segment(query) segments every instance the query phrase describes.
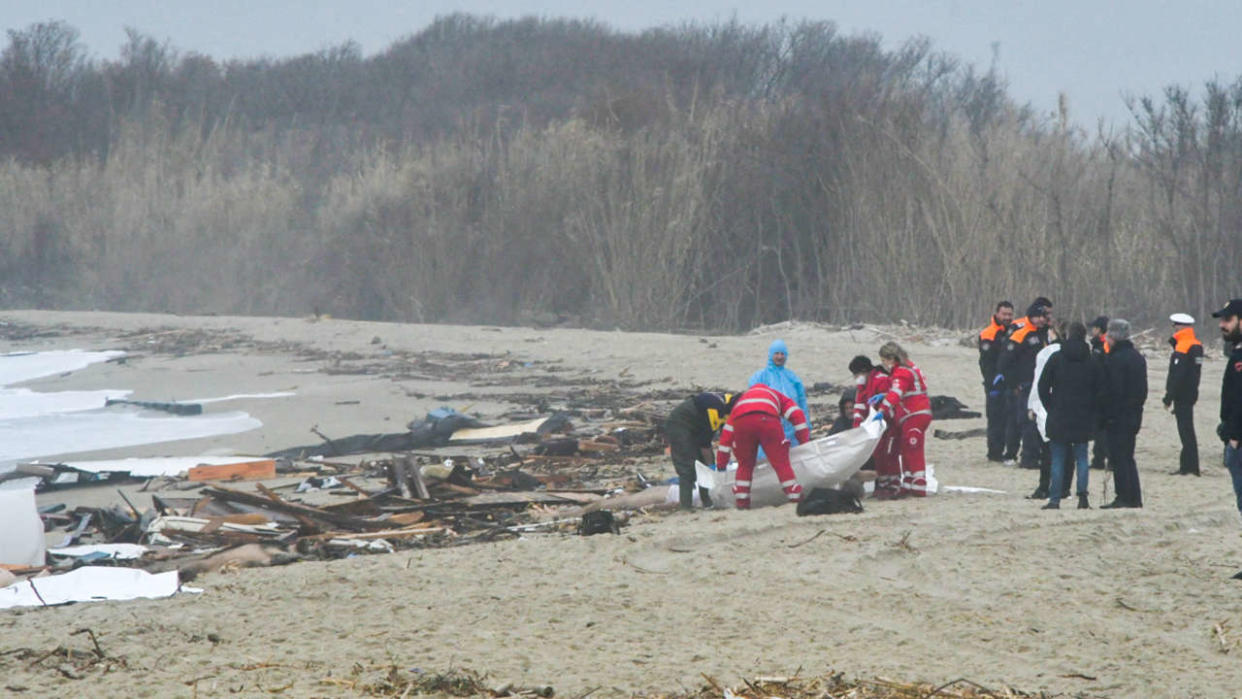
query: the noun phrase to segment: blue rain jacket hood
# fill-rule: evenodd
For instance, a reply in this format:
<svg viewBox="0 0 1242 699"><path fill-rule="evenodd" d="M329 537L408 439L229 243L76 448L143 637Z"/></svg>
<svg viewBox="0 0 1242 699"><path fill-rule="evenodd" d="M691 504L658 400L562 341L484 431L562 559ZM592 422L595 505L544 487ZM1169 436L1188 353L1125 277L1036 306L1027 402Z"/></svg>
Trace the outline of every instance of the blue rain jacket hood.
<svg viewBox="0 0 1242 699"><path fill-rule="evenodd" d="M811 424L811 417L808 409L806 393L802 380L786 366L778 367L772 362L772 355L779 351L785 353L788 361L789 354L786 343L781 338L770 343L767 367L753 374L749 380L748 387L758 384L763 384L782 393L797 403L799 407L807 418L808 428ZM792 444L797 444L792 423L783 420L783 425L787 437Z"/></svg>
<svg viewBox="0 0 1242 699"><path fill-rule="evenodd" d="M789 354L786 344L782 339L777 339L772 342L768 351L768 368L777 368L774 362L774 354L778 352L784 353L786 356L786 362L788 362Z"/></svg>

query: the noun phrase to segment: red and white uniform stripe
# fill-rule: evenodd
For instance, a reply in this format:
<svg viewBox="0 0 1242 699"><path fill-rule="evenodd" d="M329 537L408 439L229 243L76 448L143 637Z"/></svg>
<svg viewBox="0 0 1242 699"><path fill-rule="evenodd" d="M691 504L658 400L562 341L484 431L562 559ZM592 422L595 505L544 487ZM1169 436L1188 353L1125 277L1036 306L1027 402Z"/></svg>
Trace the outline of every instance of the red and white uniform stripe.
<svg viewBox="0 0 1242 699"><path fill-rule="evenodd" d="M737 458L738 466L733 490L737 507L744 510L750 506L750 487L758 449L762 446L790 501L798 502L801 498L802 489L795 476L789 461L789 443L785 436L781 421L782 417L794 425L796 439L802 444L809 440L809 425L805 414L792 399L765 385L757 384L739 396L722 430L717 453L717 470L726 469L731 456Z"/></svg>
<svg viewBox="0 0 1242 699"><path fill-rule="evenodd" d="M924 449L925 436L931 421L931 408L925 377L919 368L912 364L898 364L891 372L892 384L879 407L886 417L896 423L898 432L896 436L900 456L901 494L925 497L927 491L926 471Z"/></svg>

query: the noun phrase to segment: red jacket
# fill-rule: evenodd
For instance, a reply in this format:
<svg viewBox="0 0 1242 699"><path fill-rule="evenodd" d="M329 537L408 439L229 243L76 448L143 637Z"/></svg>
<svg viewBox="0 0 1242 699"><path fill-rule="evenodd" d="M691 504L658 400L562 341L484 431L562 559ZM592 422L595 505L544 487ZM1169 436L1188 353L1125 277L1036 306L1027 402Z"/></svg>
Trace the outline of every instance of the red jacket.
<svg viewBox="0 0 1242 699"><path fill-rule="evenodd" d="M732 453L732 445L734 434L733 420L741 416L756 413L781 417L793 424L796 438L800 444L809 441L809 425L805 415L796 402L778 391L758 383L740 395L734 405L722 430L717 451L717 470L725 470Z"/></svg>
<svg viewBox="0 0 1242 699"><path fill-rule="evenodd" d="M874 396L888 393L891 383L891 377L878 367L872 369L867 375L865 383L857 387L854 406L853 419L853 427L859 427L868 414L868 406L867 401Z"/></svg>
<svg viewBox="0 0 1242 699"><path fill-rule="evenodd" d="M891 377L892 384L879 407L887 418L894 418L899 421L916 414L931 414L930 404L925 377L919 368L912 364L899 364L892 370Z"/></svg>

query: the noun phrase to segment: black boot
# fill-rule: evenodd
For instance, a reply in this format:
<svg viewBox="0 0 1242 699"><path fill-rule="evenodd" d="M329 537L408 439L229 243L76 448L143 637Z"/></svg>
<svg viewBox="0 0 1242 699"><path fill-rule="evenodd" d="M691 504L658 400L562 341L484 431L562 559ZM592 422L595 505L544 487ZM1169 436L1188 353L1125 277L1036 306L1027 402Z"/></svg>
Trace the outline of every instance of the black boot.
<svg viewBox="0 0 1242 699"><path fill-rule="evenodd" d="M1041 510L1060 510L1059 502L1050 502L1041 507Z"/></svg>
<svg viewBox="0 0 1242 699"><path fill-rule="evenodd" d="M1090 509L1090 506L1088 502L1088 495L1084 493L1078 495L1078 502L1077 509Z"/></svg>
<svg viewBox="0 0 1242 699"><path fill-rule="evenodd" d="M1048 491L1043 488L1037 488L1033 493L1027 496L1027 499L1047 499L1049 495Z"/></svg>

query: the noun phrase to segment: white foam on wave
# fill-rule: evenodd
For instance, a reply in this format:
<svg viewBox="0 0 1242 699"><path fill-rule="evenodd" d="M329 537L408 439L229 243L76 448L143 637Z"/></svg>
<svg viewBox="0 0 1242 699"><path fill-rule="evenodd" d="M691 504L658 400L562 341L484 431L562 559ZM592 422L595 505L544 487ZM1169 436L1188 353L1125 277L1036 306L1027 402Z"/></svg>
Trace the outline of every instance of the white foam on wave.
<svg viewBox="0 0 1242 699"><path fill-rule="evenodd" d="M0 397L0 471L12 470L14 462L52 455L67 454L239 433L259 428L263 423L244 412L207 413L197 416L176 416L129 408L104 408L106 399L129 396L133 391L120 389L84 391L38 392L23 388L7 388L13 384L80 370L125 354L118 351L57 350L48 352L0 354ZM198 402L212 402L242 397L276 397L280 394L258 394L253 396L230 396Z"/></svg>

